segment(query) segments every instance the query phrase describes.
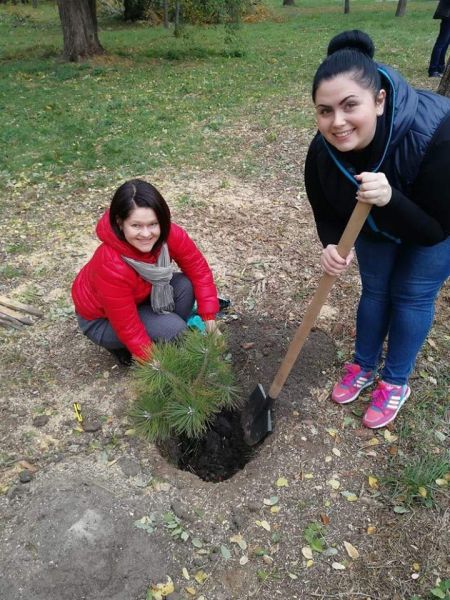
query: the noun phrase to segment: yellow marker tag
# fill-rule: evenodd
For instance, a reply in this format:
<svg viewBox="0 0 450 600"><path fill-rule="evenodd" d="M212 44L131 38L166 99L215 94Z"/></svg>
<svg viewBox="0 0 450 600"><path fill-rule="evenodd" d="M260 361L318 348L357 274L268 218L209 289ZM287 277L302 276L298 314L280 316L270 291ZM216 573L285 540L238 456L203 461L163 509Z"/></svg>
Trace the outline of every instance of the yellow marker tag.
<svg viewBox="0 0 450 600"><path fill-rule="evenodd" d="M82 423L83 419L83 417L81 411L81 407L79 403L77 402L76 401L73 405L75 416L76 420L80 423Z"/></svg>

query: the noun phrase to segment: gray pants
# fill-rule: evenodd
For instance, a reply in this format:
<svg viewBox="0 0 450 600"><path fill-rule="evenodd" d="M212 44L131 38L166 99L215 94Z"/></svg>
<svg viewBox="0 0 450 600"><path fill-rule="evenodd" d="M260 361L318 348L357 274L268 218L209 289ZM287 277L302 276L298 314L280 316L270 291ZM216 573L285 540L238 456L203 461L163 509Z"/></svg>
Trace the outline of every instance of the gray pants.
<svg viewBox="0 0 450 600"><path fill-rule="evenodd" d="M153 312L149 299L137 307L140 318L149 336L154 340L170 340L178 336L186 327L186 321L191 313L194 303L194 297L192 285L189 279L183 273L174 273L171 282L174 291L175 311L170 313L160 314ZM93 320L86 320L77 314L78 323L82 332L94 343L109 350L115 350L125 348L124 344L119 340L109 321L105 318L100 318Z"/></svg>

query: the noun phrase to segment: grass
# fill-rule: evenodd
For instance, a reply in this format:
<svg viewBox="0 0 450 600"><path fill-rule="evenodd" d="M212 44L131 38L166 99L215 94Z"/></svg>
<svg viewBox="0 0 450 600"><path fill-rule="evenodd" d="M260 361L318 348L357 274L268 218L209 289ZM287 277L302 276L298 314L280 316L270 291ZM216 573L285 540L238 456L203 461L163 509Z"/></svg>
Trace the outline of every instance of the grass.
<svg viewBox="0 0 450 600"><path fill-rule="evenodd" d="M73 185L99 185L167 167L179 169L226 167L240 151L243 174L261 170L257 147L242 148L237 133L240 120L250 120L256 128L267 129L267 142L276 140L283 127L305 128L314 125L309 102L310 81L330 36L342 29L358 27L370 32L379 48L378 57L400 67L407 76L420 79L426 71L427 54L423 48L431 48L436 33L428 1L409 2L407 17L395 20L393 3L364 0L352 3L352 14L344 16L337 1L305 0L298 6L286 10L273 0L270 5L275 21L244 24L236 40L227 44L224 27L186 27L183 38L174 38L172 31L140 24L131 26L105 15L100 15L100 37L108 55L82 64L65 64L59 61L62 37L54 3L40 2L38 9L20 5L0 7L0 38L6 42L0 56L0 106L2 113L0 180L4 185L27 187L30 183L56 187L61 178L73 179Z"/></svg>
<svg viewBox="0 0 450 600"><path fill-rule="evenodd" d="M384 482L390 489L392 500L395 504L402 504L409 507L417 503L429 508L435 507L438 493L446 493L448 489L450 474L450 457L448 452L446 456L440 456L425 454L405 464L402 468L385 478Z"/></svg>

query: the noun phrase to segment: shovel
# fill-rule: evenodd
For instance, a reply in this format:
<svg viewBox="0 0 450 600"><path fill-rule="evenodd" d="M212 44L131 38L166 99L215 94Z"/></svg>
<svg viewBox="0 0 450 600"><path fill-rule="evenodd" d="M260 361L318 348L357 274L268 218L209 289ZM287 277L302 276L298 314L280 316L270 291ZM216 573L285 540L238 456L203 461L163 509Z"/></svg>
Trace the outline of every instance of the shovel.
<svg viewBox="0 0 450 600"><path fill-rule="evenodd" d="M241 422L244 434L244 439L248 446L252 446L263 440L266 435L272 431L272 418L271 411L273 403L277 398L321 310L337 277L324 273L321 278L315 293L307 307L302 321L297 329L284 358L272 383L267 396L261 384L256 386L243 409L241 416ZM357 202L352 214L337 246L337 251L341 257L347 257L353 246L371 209L371 204Z"/></svg>

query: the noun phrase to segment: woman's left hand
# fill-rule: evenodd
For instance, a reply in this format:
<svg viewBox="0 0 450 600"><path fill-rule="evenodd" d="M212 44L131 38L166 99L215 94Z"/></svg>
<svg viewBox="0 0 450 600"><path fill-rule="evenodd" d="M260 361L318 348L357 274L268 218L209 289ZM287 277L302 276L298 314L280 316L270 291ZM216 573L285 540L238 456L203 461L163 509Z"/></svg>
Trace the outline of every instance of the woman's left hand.
<svg viewBox="0 0 450 600"><path fill-rule="evenodd" d="M360 184L356 197L358 201L364 202L382 207L388 204L392 195L392 189L384 173L378 172L363 172L360 174L355 176L355 178Z"/></svg>
<svg viewBox="0 0 450 600"><path fill-rule="evenodd" d="M206 332L209 333L215 333L219 335L221 335L220 329L219 329L216 321L214 320L206 320L205 322Z"/></svg>

